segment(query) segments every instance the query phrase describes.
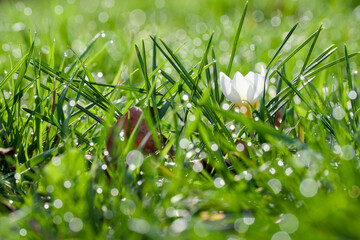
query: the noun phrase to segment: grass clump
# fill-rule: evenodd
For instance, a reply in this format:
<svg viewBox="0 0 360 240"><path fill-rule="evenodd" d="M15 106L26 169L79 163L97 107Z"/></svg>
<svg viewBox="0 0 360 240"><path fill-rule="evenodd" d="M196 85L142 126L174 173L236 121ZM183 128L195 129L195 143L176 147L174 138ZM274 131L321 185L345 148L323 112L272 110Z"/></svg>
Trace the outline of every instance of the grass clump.
<svg viewBox="0 0 360 240"><path fill-rule="evenodd" d="M244 5L242 16L236 15L237 25L221 39L216 26L212 30L190 19L188 25L194 24L198 35L193 42L196 48L189 47L182 39L162 38L153 34L141 42L137 35L129 44L126 37L110 38L108 32L114 30L117 17L111 14L111 1L105 1L103 7L106 11L95 10L100 21L108 22L108 31L101 31L94 35L85 48L67 48L65 56L59 49L57 40L40 48L39 42L43 33L24 33L25 48L6 65L7 71L1 80L0 117L1 160L0 165L0 234L7 239L59 239L76 238L137 239L141 238L190 239L194 238L233 239L332 239L359 238L357 227L359 208L359 137L357 52L348 51L348 46L325 44L321 34L330 30L306 26L314 31L304 35L299 28L304 29L304 21L294 22L282 37L273 32L269 34L277 44L271 51L262 52L268 43L249 45L252 24L256 26L261 25L256 7L260 1ZM257 109L252 109L252 118L248 118L224 98L219 86L219 71L232 75L236 69L258 71L262 61L266 63L266 74L269 84ZM142 31L144 14L159 11L145 5L143 10L135 9L126 15L135 31ZM156 151L145 153L146 140L137 143L143 119L150 130L144 134L147 139L153 139ZM126 115L135 129L127 134L113 127L118 119ZM136 105L142 113L139 119L132 120L127 111ZM54 22L58 30L63 32L59 45L63 47L69 29ZM64 5L55 5L56 14L68 4L77 4L68 0ZM291 4L282 6L285 14L290 14L292 8ZM279 16L275 15L269 21L275 27ZM156 6L161 9L163 1L155 1ZM222 15L222 21L236 21ZM223 6L218 3L211 3L209 7ZM222 44L232 46L222 49L217 48ZM249 10L255 20L249 21ZM177 12L171 6L165 10ZM219 33L227 32L225 26ZM172 28L164 26L165 32Z"/></svg>

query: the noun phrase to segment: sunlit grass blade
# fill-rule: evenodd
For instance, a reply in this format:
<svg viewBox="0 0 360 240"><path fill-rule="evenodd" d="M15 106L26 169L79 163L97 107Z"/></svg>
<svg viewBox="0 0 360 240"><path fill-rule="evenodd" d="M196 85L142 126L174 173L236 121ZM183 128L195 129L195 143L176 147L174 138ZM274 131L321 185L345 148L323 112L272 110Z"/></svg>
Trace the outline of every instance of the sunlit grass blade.
<svg viewBox="0 0 360 240"><path fill-rule="evenodd" d="M313 108L310 105L307 101L305 97L292 85L290 81L288 81L279 71L278 73L279 75L288 86L293 90L307 106L307 107L317 115L318 115L317 111ZM322 113L321 116L321 120L330 132L334 135L335 135L335 132L328 121L329 120L326 120Z"/></svg>
<svg viewBox="0 0 360 240"><path fill-rule="evenodd" d="M76 59L71 65L66 72L66 74L71 74L75 68L78 61L82 61L83 59L86 55L93 47L96 42L104 33L102 30L101 32L97 33L90 42L85 50L81 53L80 57L76 58Z"/></svg>
<svg viewBox="0 0 360 240"><path fill-rule="evenodd" d="M203 55L199 68L196 80L195 79L195 84L192 90L191 97L190 95L190 100L191 102L193 98L195 93L198 88L199 82L201 78L201 75L207 59L209 50L210 48L213 36L213 33L210 38L206 49L204 54Z"/></svg>
<svg viewBox="0 0 360 240"><path fill-rule="evenodd" d="M237 31L235 35L232 51L228 66L226 72L227 75L229 76L231 72L231 70L233 63L234 58L236 53L239 40L239 38L243 25L247 10L248 6L248 1L246 1L244 9L242 13L241 19L238 26Z"/></svg>
<svg viewBox="0 0 360 240"><path fill-rule="evenodd" d="M304 71L307 73L305 75L308 77L312 76L322 71L335 65L344 61L345 61L345 57L342 57L325 65L315 69L309 72L308 71ZM358 55L360 52L356 52L358 53L355 53L348 55L348 59L349 59Z"/></svg>
<svg viewBox="0 0 360 240"><path fill-rule="evenodd" d="M297 27L299 23L296 23L293 27L289 32L283 41L280 46L277 50L272 58L268 64L266 68L267 69L269 70L272 65L272 64L274 61L278 56L285 45L290 38Z"/></svg>
<svg viewBox="0 0 360 240"><path fill-rule="evenodd" d="M321 33L322 28L323 30L322 24L316 33L316 36L315 34L314 39L307 54L306 58L303 64L302 68L300 72L302 74L304 71L310 58L311 54L312 53L318 38L320 33Z"/></svg>

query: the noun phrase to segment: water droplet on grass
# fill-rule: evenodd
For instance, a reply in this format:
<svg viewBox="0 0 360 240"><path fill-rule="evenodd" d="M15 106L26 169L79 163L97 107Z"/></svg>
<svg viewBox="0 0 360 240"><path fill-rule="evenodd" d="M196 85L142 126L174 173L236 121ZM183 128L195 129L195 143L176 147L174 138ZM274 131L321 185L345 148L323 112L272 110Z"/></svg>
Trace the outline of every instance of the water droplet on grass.
<svg viewBox="0 0 360 240"><path fill-rule="evenodd" d="M234 223L234 229L239 233L244 233L248 230L249 226L250 225L245 224L244 219L242 218L237 219Z"/></svg>
<svg viewBox="0 0 360 240"><path fill-rule="evenodd" d="M62 218L58 215L57 215L53 217L53 222L57 225L61 224L62 222Z"/></svg>
<svg viewBox="0 0 360 240"><path fill-rule="evenodd" d="M52 193L54 190L54 189L53 185L48 185L46 186L46 190L48 193Z"/></svg>
<svg viewBox="0 0 360 240"><path fill-rule="evenodd" d="M66 180L64 183L64 187L66 188L70 188L72 184L71 183L69 180Z"/></svg>
<svg viewBox="0 0 360 240"><path fill-rule="evenodd" d="M75 217L71 219L69 223L69 227L71 231L76 232L77 232L81 231L83 227L83 223L81 219L76 217Z"/></svg>
<svg viewBox="0 0 360 240"><path fill-rule="evenodd" d="M180 233L186 230L187 228L187 222L184 218L181 218L177 219L172 223L170 227L173 232Z"/></svg>
<svg viewBox="0 0 360 240"><path fill-rule="evenodd" d="M188 148L190 143L188 139L184 138L182 138L179 142L180 147L183 149L187 149Z"/></svg>
<svg viewBox="0 0 360 240"><path fill-rule="evenodd" d="M269 144L265 143L261 145L263 146L262 147L265 152L266 152L270 151L270 147L271 148Z"/></svg>
<svg viewBox="0 0 360 240"><path fill-rule="evenodd" d="M225 185L225 181L221 178L219 177L214 180L214 184L216 188L221 188Z"/></svg>
<svg viewBox="0 0 360 240"><path fill-rule="evenodd" d="M243 220L245 224L250 226L251 225L255 222L255 217L251 214L253 213L249 212L247 213L246 213L243 219Z"/></svg>
<svg viewBox="0 0 360 240"><path fill-rule="evenodd" d="M126 162L129 166L129 168L133 170L139 167L143 164L144 158L143 154L139 151L137 150L133 150L129 152L126 157Z"/></svg>
<svg viewBox="0 0 360 240"><path fill-rule="evenodd" d="M190 115L189 118L190 121L192 122L196 120L196 119L195 115Z"/></svg>
<svg viewBox="0 0 360 240"><path fill-rule="evenodd" d="M116 188L112 188L110 192L112 196L117 196L119 194L119 190Z"/></svg>
<svg viewBox="0 0 360 240"><path fill-rule="evenodd" d="M274 193L276 194L280 193L280 192L282 189L282 185L280 181L280 180L273 178L275 179L270 179L268 182L268 184Z"/></svg>
<svg viewBox="0 0 360 240"><path fill-rule="evenodd" d="M226 111L227 110L229 110L230 106L228 103L225 103L222 105L222 109Z"/></svg>
<svg viewBox="0 0 360 240"><path fill-rule="evenodd" d="M120 209L121 212L126 215L130 216L134 213L136 209L136 205L133 201L129 199L125 199L125 200L121 202Z"/></svg>
<svg viewBox="0 0 360 240"><path fill-rule="evenodd" d="M357 97L357 92L355 90L351 90L348 94L348 96L351 100L355 100Z"/></svg>
<svg viewBox="0 0 360 240"><path fill-rule="evenodd" d="M291 238L287 232L281 231L276 233L272 236L271 240L291 240Z"/></svg>
<svg viewBox="0 0 360 240"><path fill-rule="evenodd" d="M278 160L277 164L279 164L277 165L281 167L284 166L284 162L280 159L281 160Z"/></svg>
<svg viewBox="0 0 360 240"><path fill-rule="evenodd" d="M353 159L355 155L355 151L353 147L350 145L346 145L341 148L342 154L342 158L345 160L349 160Z"/></svg>
<svg viewBox="0 0 360 240"><path fill-rule="evenodd" d="M202 171L203 170L203 166L201 162L200 161L196 161L193 166L193 170L198 173Z"/></svg>
<svg viewBox="0 0 360 240"><path fill-rule="evenodd" d="M309 198L315 196L317 194L318 190L318 186L315 180L310 178L307 178L302 181L300 185L300 191L302 195Z"/></svg>
<svg viewBox="0 0 360 240"><path fill-rule="evenodd" d="M57 7L56 5L54 10L57 15L61 15L64 11L64 9L61 5L57 5Z"/></svg>
<svg viewBox="0 0 360 240"><path fill-rule="evenodd" d="M20 228L19 234L23 237L27 235L27 230L23 228L21 230Z"/></svg>
<svg viewBox="0 0 360 240"><path fill-rule="evenodd" d="M290 213L288 213L283 216L279 224L280 229L288 233L293 233L298 229L299 223L299 222L296 216Z"/></svg>
<svg viewBox="0 0 360 240"><path fill-rule="evenodd" d="M145 234L149 232L150 230L150 225L146 220L135 218L131 219L130 219L128 223L128 228L133 231L141 234Z"/></svg>
<svg viewBox="0 0 360 240"><path fill-rule="evenodd" d="M337 120L341 120L345 117L345 113L344 109L340 106L335 107L333 110L333 114L332 112L333 117Z"/></svg>
<svg viewBox="0 0 360 240"><path fill-rule="evenodd" d="M244 144L240 143L238 145L237 143L236 149L240 152L241 152L245 150L245 148Z"/></svg>
<svg viewBox="0 0 360 240"><path fill-rule="evenodd" d="M214 142L211 146L211 150L213 151L217 151L219 149L217 144L215 143Z"/></svg>

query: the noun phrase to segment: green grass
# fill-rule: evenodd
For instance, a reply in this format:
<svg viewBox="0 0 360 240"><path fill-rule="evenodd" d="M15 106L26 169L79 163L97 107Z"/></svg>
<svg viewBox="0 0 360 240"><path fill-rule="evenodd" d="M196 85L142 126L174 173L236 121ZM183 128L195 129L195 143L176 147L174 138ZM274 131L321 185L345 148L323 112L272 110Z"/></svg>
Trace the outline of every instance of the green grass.
<svg viewBox="0 0 360 240"><path fill-rule="evenodd" d="M359 99L357 94L360 34L357 29L360 22L360 9L354 1L264 1L258 0L247 3L235 1L146 1L69 1L2 1L0 19L0 127L0 148L14 148L16 154L0 155L0 237L9 239L199 239L358 239L360 182L359 165ZM270 84L251 120L237 112L224 97L219 87L218 78L220 70L232 76L236 72L260 71L260 64L265 64ZM140 107L158 150L150 154L134 150L135 133L127 139L121 139L119 130L111 127L132 106ZM106 149L106 142L111 131L115 137L111 149ZM158 131L168 139L162 147ZM130 162L138 163L133 167L128 166Z"/></svg>

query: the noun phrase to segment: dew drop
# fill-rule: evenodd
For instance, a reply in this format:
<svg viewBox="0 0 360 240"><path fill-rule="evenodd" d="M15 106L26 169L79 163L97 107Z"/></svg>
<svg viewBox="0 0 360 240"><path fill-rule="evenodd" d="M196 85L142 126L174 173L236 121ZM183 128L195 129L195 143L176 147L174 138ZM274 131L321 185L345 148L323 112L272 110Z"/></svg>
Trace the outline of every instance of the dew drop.
<svg viewBox="0 0 360 240"><path fill-rule="evenodd" d="M119 194L119 190L116 188L112 188L110 192L112 196L117 196Z"/></svg>
<svg viewBox="0 0 360 240"><path fill-rule="evenodd" d="M221 178L219 177L214 180L214 184L216 188L221 188L225 185L225 181Z"/></svg>
<svg viewBox="0 0 360 240"><path fill-rule="evenodd" d="M333 117L337 120L341 120L345 117L345 113L344 109L340 106L335 107L333 110L333 114L332 112Z"/></svg>
<svg viewBox="0 0 360 240"><path fill-rule="evenodd" d="M222 105L222 109L226 111L227 110L229 110L230 106L228 103L225 103Z"/></svg>
<svg viewBox="0 0 360 240"><path fill-rule="evenodd" d="M214 142L211 146L211 150L215 152L216 151L219 149L217 144L215 143Z"/></svg>
<svg viewBox="0 0 360 240"><path fill-rule="evenodd" d="M255 221L255 217L250 213L248 213L244 216L243 220L246 225L252 225Z"/></svg>
<svg viewBox="0 0 360 240"><path fill-rule="evenodd" d="M125 199L125 200L121 202L120 209L120 211L124 214L128 216L130 216L134 213L136 209L136 205L133 201L129 199Z"/></svg>
<svg viewBox="0 0 360 240"><path fill-rule="evenodd" d="M203 166L200 161L196 161L193 166L193 170L198 173L202 171L203 170Z"/></svg>
<svg viewBox="0 0 360 240"><path fill-rule="evenodd" d="M280 180L273 178L275 179L270 179L268 182L268 184L274 193L276 194L280 193L280 192L282 189L282 185L280 181Z"/></svg>
<svg viewBox="0 0 360 240"><path fill-rule="evenodd" d="M66 188L70 188L72 184L71 183L69 180L66 180L64 183L64 187Z"/></svg>
<svg viewBox="0 0 360 240"><path fill-rule="evenodd" d="M307 178L302 181L300 185L300 191L303 196L306 197L310 198L316 195L318 191L318 186L315 180L310 178Z"/></svg>
<svg viewBox="0 0 360 240"><path fill-rule="evenodd" d="M53 222L57 225L61 224L62 222L62 218L58 215L57 215L53 217Z"/></svg>
<svg viewBox="0 0 360 240"><path fill-rule="evenodd" d="M299 222L296 216L290 213L288 213L283 216L279 224L281 230L286 232L289 233L293 233L298 229L299 223Z"/></svg>
<svg viewBox="0 0 360 240"><path fill-rule="evenodd" d="M351 100L355 100L357 97L357 92L355 90L351 90L348 94L348 96Z"/></svg>
<svg viewBox="0 0 360 240"><path fill-rule="evenodd" d="M15 179L17 180L21 179L21 174L19 173L15 173L14 176Z"/></svg>
<svg viewBox="0 0 360 240"><path fill-rule="evenodd" d="M186 219L182 218L178 218L180 219L177 219L172 223L170 227L173 232L180 233L186 230L187 228L187 223Z"/></svg>
<svg viewBox="0 0 360 240"><path fill-rule="evenodd" d="M52 185L48 185L46 188L46 190L48 193L52 193L54 191L54 187Z"/></svg>
<svg viewBox="0 0 360 240"><path fill-rule="evenodd" d="M234 223L234 229L239 233L244 233L248 230L249 226L250 225L245 224L244 219L242 218L237 219Z"/></svg>
<svg viewBox="0 0 360 240"><path fill-rule="evenodd" d="M83 223L81 219L76 217L72 218L69 222L69 226L70 230L74 232L78 232L82 230L83 226Z"/></svg>
<svg viewBox="0 0 360 240"><path fill-rule="evenodd" d="M238 145L237 143L236 149L240 152L241 152L245 150L245 148L244 144L240 143Z"/></svg>
<svg viewBox="0 0 360 240"><path fill-rule="evenodd" d="M182 98L184 101L188 101L189 100L189 96L186 94L185 93L182 97Z"/></svg>
<svg viewBox="0 0 360 240"><path fill-rule="evenodd" d="M27 235L27 230L23 228L21 230L20 228L19 234L23 237Z"/></svg>
<svg viewBox="0 0 360 240"><path fill-rule="evenodd" d="M271 240L291 240L291 238L287 232L281 231L276 233L272 236Z"/></svg>
<svg viewBox="0 0 360 240"><path fill-rule="evenodd" d="M128 223L128 228L133 231L141 234L145 234L149 232L150 230L150 225L146 220L135 218L131 219L130 219Z"/></svg>
<svg viewBox="0 0 360 240"><path fill-rule="evenodd" d="M188 148L190 143L188 139L184 138L182 138L179 142L180 148L185 149L187 149Z"/></svg>
<svg viewBox="0 0 360 240"><path fill-rule="evenodd" d="M62 207L63 206L63 202L59 199L56 199L53 204L55 208L59 208L58 209Z"/></svg>

